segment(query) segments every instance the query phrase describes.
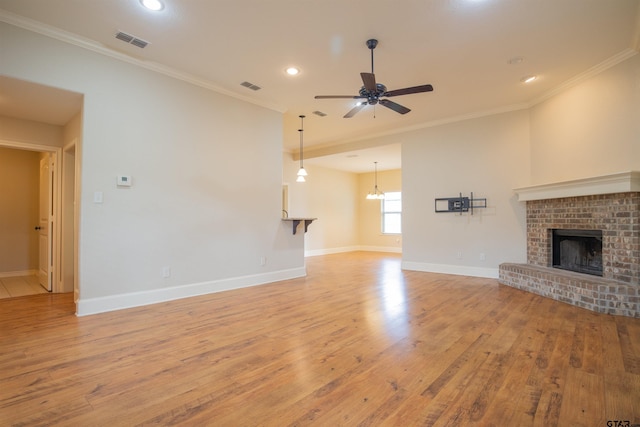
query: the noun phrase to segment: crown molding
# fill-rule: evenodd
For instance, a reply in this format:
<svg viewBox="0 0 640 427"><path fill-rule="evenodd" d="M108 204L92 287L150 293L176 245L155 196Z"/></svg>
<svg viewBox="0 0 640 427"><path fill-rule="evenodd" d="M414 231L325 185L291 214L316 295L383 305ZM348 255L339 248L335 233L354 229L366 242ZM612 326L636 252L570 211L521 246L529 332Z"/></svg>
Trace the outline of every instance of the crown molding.
<svg viewBox="0 0 640 427"><path fill-rule="evenodd" d="M286 112L284 107L259 101L220 87L206 80L151 61L144 61L106 47L91 40L46 24L17 15L0 9L0 21L54 39L127 63L170 77L204 88L208 90L281 113Z"/></svg>
<svg viewBox="0 0 640 427"><path fill-rule="evenodd" d="M532 107L551 98L556 95L589 79L638 54L637 50L630 48L628 48L598 64L568 80L537 98L536 98L529 103L529 107Z"/></svg>

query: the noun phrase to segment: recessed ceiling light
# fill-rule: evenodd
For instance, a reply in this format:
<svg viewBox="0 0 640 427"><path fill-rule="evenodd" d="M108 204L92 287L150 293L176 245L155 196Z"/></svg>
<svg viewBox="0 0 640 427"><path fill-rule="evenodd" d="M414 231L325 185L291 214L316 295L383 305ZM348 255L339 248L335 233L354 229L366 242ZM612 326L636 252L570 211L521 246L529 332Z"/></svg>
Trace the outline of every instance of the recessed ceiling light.
<svg viewBox="0 0 640 427"><path fill-rule="evenodd" d="M292 66L293 67L290 67L286 68L285 72L289 75L294 76L299 74L300 73L300 69Z"/></svg>
<svg viewBox="0 0 640 427"><path fill-rule="evenodd" d="M164 4L159 0L140 0L141 4L146 8L150 10L157 11L161 10L164 8Z"/></svg>
<svg viewBox="0 0 640 427"><path fill-rule="evenodd" d="M526 76L522 78L521 77L521 82L526 83L530 83L536 80L537 78L537 76L533 75L529 76Z"/></svg>

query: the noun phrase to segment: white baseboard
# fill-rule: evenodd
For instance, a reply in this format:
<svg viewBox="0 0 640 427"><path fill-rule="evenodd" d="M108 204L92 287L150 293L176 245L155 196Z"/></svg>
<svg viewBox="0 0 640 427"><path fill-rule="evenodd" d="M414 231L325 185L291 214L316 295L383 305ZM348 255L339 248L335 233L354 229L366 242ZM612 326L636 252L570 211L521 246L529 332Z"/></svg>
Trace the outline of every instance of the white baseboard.
<svg viewBox="0 0 640 427"><path fill-rule="evenodd" d="M77 316L82 316L136 307L185 298L264 284L306 276L306 267L301 267L293 269L283 270L262 274L252 275L192 284L145 291L85 299L81 298L77 301Z"/></svg>
<svg viewBox="0 0 640 427"><path fill-rule="evenodd" d="M362 251L379 252L398 253L402 253L402 248L400 247L395 247L373 246L360 246L358 250Z"/></svg>
<svg viewBox="0 0 640 427"><path fill-rule="evenodd" d="M305 251L305 257L325 255L340 253L360 251L383 252L398 253L402 253L402 248L396 247L388 247L366 246L349 246L351 247L330 248L314 250Z"/></svg>
<svg viewBox="0 0 640 427"><path fill-rule="evenodd" d="M466 266L426 263L403 261L401 265L403 270L407 270L427 272L448 274L469 276L476 277L492 278L497 279L499 276L499 268L490 268Z"/></svg>
<svg viewBox="0 0 640 427"><path fill-rule="evenodd" d="M340 253L351 252L359 250L357 246L349 246L351 247L329 248L313 250L306 250L304 255L305 257L325 255Z"/></svg>
<svg viewBox="0 0 640 427"><path fill-rule="evenodd" d="M37 274L37 270L22 270L20 271L19 271L0 272L0 278L12 277L19 276L28 276L35 275Z"/></svg>

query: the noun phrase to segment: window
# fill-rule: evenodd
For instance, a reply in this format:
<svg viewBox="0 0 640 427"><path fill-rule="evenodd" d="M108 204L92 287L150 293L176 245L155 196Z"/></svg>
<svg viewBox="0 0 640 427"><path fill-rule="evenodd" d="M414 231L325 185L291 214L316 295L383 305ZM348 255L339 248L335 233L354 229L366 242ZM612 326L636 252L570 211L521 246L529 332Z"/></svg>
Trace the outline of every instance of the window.
<svg viewBox="0 0 640 427"><path fill-rule="evenodd" d="M401 234L401 217L402 207L401 192L386 192L381 204L382 214L382 233L389 234Z"/></svg>

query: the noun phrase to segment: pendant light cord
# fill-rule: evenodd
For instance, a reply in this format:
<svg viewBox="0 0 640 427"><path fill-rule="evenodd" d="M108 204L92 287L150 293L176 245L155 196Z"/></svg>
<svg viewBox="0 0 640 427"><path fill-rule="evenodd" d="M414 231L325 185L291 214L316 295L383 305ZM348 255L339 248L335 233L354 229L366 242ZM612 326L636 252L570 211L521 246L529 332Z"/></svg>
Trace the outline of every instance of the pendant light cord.
<svg viewBox="0 0 640 427"><path fill-rule="evenodd" d="M374 191L366 196L366 199L370 199L368 200L375 199L384 199L384 193L382 192L378 189L377 180L377 165L378 161L374 162Z"/></svg>
<svg viewBox="0 0 640 427"><path fill-rule="evenodd" d="M305 117L304 115L300 115L301 121L301 125L299 130L300 136L300 149L299 154L300 168L297 174L298 178L295 180L298 182L305 182L305 176L308 175L303 165L304 156L303 147L303 120Z"/></svg>
<svg viewBox="0 0 640 427"><path fill-rule="evenodd" d="M301 128L299 129L300 135L300 168L303 168L303 121L305 117L304 115L300 115L299 117L301 118Z"/></svg>
<svg viewBox="0 0 640 427"><path fill-rule="evenodd" d="M378 194L377 177L377 162L374 162L375 172L374 176L375 178L375 183L374 188L376 196Z"/></svg>

